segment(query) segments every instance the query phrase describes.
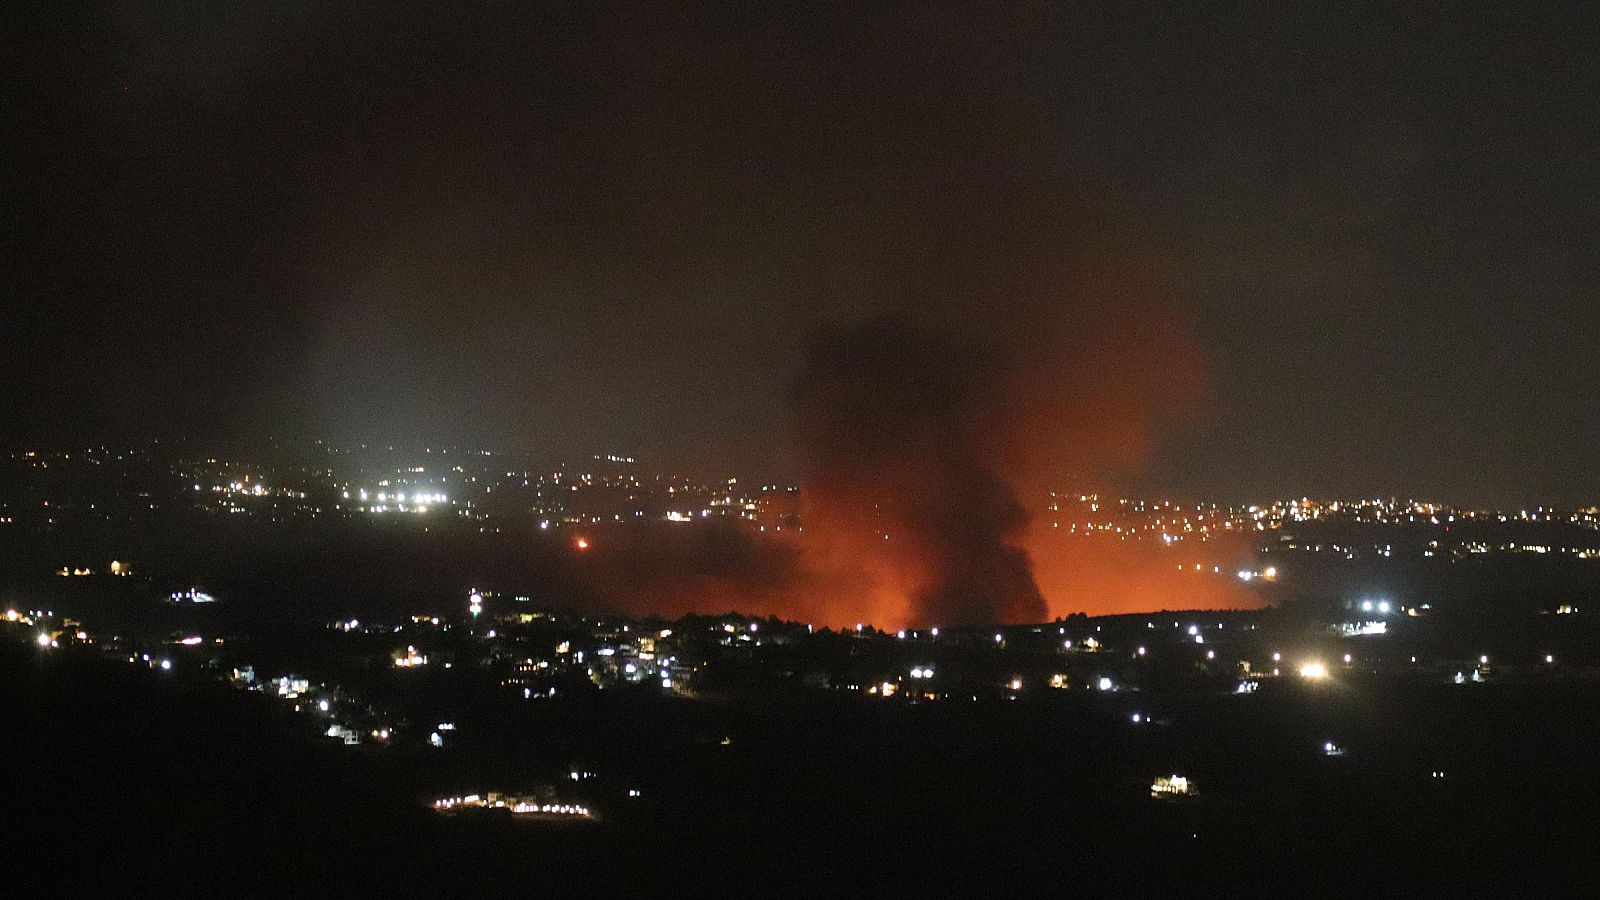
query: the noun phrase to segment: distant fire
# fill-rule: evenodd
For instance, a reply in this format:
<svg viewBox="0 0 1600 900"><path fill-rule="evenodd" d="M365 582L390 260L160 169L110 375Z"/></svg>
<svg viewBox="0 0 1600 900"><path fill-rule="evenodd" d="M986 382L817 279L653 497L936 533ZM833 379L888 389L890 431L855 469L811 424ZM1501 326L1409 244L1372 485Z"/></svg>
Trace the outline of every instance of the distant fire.
<svg viewBox="0 0 1600 900"><path fill-rule="evenodd" d="M1194 418L1207 397L1206 359L1155 259L1122 248L1083 247L1081 223L1059 223L1026 234L997 234L993 258L975 260L933 283L914 314L881 318L815 334L789 390L794 451L802 472L797 528L760 535L735 533L650 547L630 572L612 571L605 595L628 610L666 613L744 611L840 627L863 621L882 628L1041 621L1070 613L1260 605L1237 578L1179 570L1176 560L1231 574L1248 561L1248 542L1233 539L1175 549L1063 535L1045 515L1049 489L1138 471L1169 424ZM961 314L982 300L982 324ZM630 555L614 547L609 555L625 566ZM930 271L944 272L948 260L933 260Z"/></svg>
<svg viewBox="0 0 1600 900"><path fill-rule="evenodd" d="M1179 608L1231 609L1260 607L1262 600L1234 575L1235 562L1250 555L1250 539L1241 535L1218 536L1200 547L1176 549L1151 540L1134 542L1064 533L1060 530L1036 526L1025 543L1035 563L1035 572L1054 618L1083 610L1091 614L1115 614Z"/></svg>
<svg viewBox="0 0 1600 900"><path fill-rule="evenodd" d="M1038 620L1047 608L1033 578L1028 557L1017 544L1029 516L1001 471L998 419L1004 415L995 393L993 360L948 333L918 328L897 320L880 320L856 329L823 335L814 343L791 393L796 415L796 434L809 472L802 493L802 516L820 552L810 562L866 575L871 582L870 601L879 623L891 626ZM847 618L861 615L859 598Z"/></svg>

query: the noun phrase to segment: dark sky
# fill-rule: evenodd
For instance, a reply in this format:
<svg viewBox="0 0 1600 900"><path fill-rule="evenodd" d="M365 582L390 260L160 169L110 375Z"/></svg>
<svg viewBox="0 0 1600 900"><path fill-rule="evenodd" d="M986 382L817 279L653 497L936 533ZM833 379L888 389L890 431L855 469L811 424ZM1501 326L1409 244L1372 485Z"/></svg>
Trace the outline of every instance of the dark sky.
<svg viewBox="0 0 1600 900"><path fill-rule="evenodd" d="M1154 447L1133 486L1229 500L1284 495L1412 494L1471 503L1600 502L1600 127L1600 24L1582 5L1374 4L953 4L941 12L865 4L677 6L385 3L23 4L4 13L6 144L0 256L0 427L13 443L166 434L244 441L267 435L461 443L562 454L616 449L692 470L784 474L785 389L815 328L928 307L961 329L1018 340L996 272L1113 246L1112 282L1163 272L1163 315L1176 309L1207 364L1207 401ZM1022 342L1115 346L1119 327L1079 315L1070 331L1033 330Z"/></svg>

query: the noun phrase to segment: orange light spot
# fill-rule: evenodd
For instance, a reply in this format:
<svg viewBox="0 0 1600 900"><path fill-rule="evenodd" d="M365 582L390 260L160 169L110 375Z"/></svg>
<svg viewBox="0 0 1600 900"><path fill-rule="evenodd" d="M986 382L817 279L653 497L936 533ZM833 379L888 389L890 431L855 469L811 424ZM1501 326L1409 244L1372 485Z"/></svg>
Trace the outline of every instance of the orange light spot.
<svg viewBox="0 0 1600 900"><path fill-rule="evenodd" d="M587 539L579 537L576 541L576 548L579 550L587 550L590 545Z"/></svg>

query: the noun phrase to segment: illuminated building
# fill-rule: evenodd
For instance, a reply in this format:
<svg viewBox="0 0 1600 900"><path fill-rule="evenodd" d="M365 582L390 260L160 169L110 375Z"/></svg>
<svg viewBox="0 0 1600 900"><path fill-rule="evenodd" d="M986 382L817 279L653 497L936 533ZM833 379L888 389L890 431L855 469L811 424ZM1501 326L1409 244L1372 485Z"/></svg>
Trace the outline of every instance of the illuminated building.
<svg viewBox="0 0 1600 900"><path fill-rule="evenodd" d="M1174 774L1169 776L1157 777L1151 785L1151 797L1159 799L1189 797L1195 796L1197 792L1188 777Z"/></svg>

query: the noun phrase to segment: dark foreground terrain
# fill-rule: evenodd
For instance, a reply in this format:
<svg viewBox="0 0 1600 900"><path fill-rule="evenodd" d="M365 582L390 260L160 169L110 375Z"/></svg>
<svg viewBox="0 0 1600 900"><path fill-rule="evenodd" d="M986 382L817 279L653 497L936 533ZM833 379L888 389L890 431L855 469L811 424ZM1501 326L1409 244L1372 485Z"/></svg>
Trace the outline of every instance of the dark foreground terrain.
<svg viewBox="0 0 1600 900"><path fill-rule="evenodd" d="M557 888L584 893L801 893L1125 895L1137 891L1256 894L1270 887L1367 896L1464 888L1480 895L1523 895L1537 883L1574 896L1594 890L1595 798L1589 781L1600 724L1600 693L1593 685L1269 684L1254 696L1141 697L1158 722L1138 728L1126 720L1127 699L1080 693L1052 703L891 705L813 693L713 702L606 694L539 706L521 726L436 754L334 747L303 737L264 698L68 653L43 654L11 643L0 645L0 734L5 735L4 834L13 882L70 891L95 884L187 895L224 887L539 895ZM594 793L621 797L618 778L642 787L642 798L598 802L599 822L538 822L435 815L425 803L442 790L548 772L580 756L603 776ZM1172 803L1149 798L1151 777L1174 771L1191 776L1202 796ZM1319 752L1331 737L1347 750L1337 758Z"/></svg>

